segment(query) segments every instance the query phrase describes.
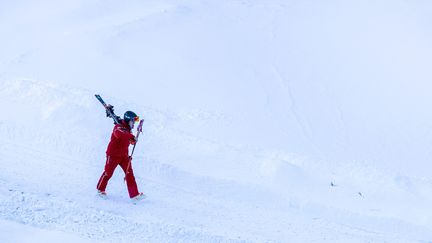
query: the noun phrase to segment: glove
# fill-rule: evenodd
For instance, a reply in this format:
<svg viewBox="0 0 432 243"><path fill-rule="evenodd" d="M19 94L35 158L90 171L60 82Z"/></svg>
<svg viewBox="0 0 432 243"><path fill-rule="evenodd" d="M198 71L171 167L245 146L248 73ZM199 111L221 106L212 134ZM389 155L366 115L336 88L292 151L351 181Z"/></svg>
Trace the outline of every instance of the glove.
<svg viewBox="0 0 432 243"><path fill-rule="evenodd" d="M135 145L137 141L135 137L134 137L130 139L130 144Z"/></svg>
<svg viewBox="0 0 432 243"><path fill-rule="evenodd" d="M114 107L112 105L108 104L106 108L106 115L107 117L111 117L112 115L113 113L114 115Z"/></svg>

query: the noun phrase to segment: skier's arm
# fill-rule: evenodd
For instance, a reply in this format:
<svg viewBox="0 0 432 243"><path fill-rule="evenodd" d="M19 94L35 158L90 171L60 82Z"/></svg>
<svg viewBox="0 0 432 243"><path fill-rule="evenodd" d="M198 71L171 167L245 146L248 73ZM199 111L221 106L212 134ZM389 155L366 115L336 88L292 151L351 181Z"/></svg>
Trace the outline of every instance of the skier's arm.
<svg viewBox="0 0 432 243"><path fill-rule="evenodd" d="M129 140L136 138L134 136L134 135L129 132L125 129L121 127L117 126L115 126L113 133L114 137L117 139L123 138Z"/></svg>

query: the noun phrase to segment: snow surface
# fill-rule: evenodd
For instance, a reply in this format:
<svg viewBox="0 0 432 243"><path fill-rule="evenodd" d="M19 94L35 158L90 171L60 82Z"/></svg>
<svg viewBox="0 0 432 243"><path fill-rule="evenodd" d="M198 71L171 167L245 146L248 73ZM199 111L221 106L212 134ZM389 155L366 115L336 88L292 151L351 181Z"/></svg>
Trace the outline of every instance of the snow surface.
<svg viewBox="0 0 432 243"><path fill-rule="evenodd" d="M31 2L33 1L0 1L0 105L3 114L0 118L0 242L218 242L432 242L432 180L431 176L432 114L428 111L431 104L432 2L422 0L338 1L183 0L111 1L88 0ZM135 206L128 198L120 168L109 182L107 201L97 197L95 187L103 168L105 150L113 125L94 96L98 92L120 114L130 109L145 118L143 134L135 152L133 165L139 188L149 197Z"/></svg>

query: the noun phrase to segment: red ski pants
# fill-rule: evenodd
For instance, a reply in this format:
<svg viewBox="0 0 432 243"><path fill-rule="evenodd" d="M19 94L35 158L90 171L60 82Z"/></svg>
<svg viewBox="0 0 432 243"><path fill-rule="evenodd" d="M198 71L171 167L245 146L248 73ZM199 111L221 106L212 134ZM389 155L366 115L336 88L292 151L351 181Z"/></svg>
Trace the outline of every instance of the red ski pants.
<svg viewBox="0 0 432 243"><path fill-rule="evenodd" d="M97 189L101 191L105 191L109 180L112 176L118 164L122 168L125 174L125 178L127 185L130 198L136 197L139 193L133 172L131 161L128 157L120 157L118 158L107 156L107 158L105 166L104 171L101 176L97 185Z"/></svg>

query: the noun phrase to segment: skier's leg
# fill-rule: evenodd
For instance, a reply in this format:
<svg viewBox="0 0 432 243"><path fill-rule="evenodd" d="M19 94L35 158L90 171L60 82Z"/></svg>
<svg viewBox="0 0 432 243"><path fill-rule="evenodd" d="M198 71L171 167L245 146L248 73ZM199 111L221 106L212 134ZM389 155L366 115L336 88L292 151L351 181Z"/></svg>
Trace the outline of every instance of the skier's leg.
<svg viewBox="0 0 432 243"><path fill-rule="evenodd" d="M120 164L120 165L123 170L125 174L125 178L127 185L130 198L132 198L138 195L139 194L133 171L130 159L126 157L125 160L124 158Z"/></svg>
<svg viewBox="0 0 432 243"><path fill-rule="evenodd" d="M100 191L105 191L107 185L109 180L112 176L117 165L117 162L113 160L110 156L107 156L107 158L105 166L104 171L101 176L97 185L97 189Z"/></svg>

